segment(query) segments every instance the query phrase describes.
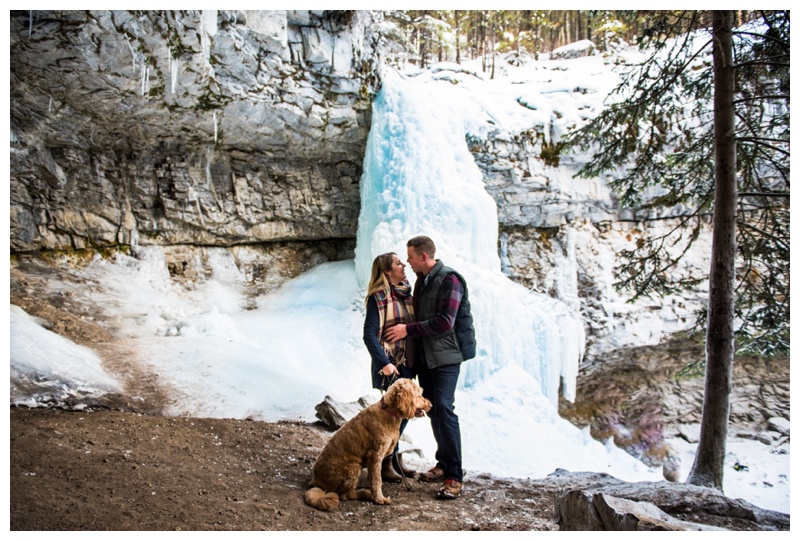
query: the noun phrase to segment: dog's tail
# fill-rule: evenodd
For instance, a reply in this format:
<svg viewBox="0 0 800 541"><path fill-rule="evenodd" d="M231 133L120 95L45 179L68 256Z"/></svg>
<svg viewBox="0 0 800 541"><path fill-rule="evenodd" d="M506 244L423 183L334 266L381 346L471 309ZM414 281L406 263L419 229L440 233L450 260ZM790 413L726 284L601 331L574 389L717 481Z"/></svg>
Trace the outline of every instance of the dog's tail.
<svg viewBox="0 0 800 541"><path fill-rule="evenodd" d="M326 492L317 487L313 487L305 492L304 499L305 503L315 508L325 511L329 511L337 508L339 504L339 497L337 493L333 492Z"/></svg>

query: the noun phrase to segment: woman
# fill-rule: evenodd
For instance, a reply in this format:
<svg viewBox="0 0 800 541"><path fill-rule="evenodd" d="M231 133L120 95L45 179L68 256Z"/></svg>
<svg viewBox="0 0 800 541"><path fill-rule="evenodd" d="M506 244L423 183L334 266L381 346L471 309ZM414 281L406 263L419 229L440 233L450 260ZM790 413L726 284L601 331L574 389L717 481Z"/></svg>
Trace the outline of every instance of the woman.
<svg viewBox="0 0 800 541"><path fill-rule="evenodd" d="M366 315L364 323L363 339L372 359L372 383L374 388L384 391L399 377L414 378L415 374L409 365L411 351L407 338L401 339L393 343L383 340L384 331L397 323L408 323L413 321L413 307L410 285L405 274L405 265L396 254L391 252L377 256L373 261L366 299ZM392 466L390 456L383 460L382 477L384 481L398 482L402 479ZM396 446L397 462L405 476L413 476L416 472L405 467ZM408 422L405 418L399 427L401 436Z"/></svg>

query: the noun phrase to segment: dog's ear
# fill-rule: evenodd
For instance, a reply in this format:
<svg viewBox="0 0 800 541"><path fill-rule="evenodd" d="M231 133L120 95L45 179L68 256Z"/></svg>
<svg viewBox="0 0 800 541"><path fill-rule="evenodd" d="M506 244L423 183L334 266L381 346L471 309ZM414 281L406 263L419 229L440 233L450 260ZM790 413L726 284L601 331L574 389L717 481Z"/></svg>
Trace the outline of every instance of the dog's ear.
<svg viewBox="0 0 800 541"><path fill-rule="evenodd" d="M393 407L399 411L402 417L411 419L415 417L417 408L415 398L419 393L416 385L411 379L400 379L393 386L396 392L393 397Z"/></svg>

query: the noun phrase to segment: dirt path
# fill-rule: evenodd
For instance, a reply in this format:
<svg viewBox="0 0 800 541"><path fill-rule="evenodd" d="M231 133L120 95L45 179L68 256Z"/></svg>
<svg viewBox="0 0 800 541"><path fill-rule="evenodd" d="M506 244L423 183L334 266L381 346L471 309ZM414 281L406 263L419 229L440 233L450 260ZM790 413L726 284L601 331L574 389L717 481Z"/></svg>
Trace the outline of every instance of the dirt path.
<svg viewBox="0 0 800 541"><path fill-rule="evenodd" d="M388 485L383 491L395 501L392 506L379 506L368 502L344 501L338 510L327 513L306 506L302 498L316 457L329 434L317 425L289 423L273 424L244 420L169 418L114 411L72 412L57 410L11 408L10 530L557 530L552 518L556 485L545 480L504 480L483 476L466 476L464 496L455 502L434 499L435 486L412 480L409 491L400 484Z"/></svg>

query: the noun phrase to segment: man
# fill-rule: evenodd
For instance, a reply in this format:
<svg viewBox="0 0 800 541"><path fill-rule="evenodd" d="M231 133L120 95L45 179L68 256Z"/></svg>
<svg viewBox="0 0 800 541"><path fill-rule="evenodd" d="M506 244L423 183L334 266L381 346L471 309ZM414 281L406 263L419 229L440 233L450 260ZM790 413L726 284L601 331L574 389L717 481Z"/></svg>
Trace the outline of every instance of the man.
<svg viewBox="0 0 800 541"><path fill-rule="evenodd" d="M454 499L460 496L464 484L461 460L461 442L459 421L454 411L455 390L460 372L460 363L475 356L475 336L466 283L461 275L435 258L435 245L428 236L417 236L407 242L408 263L417 276L413 297L416 321L407 325L399 324L386 331L386 339L393 341L409 336L414 339L414 367L417 371L423 394L432 404L429 415L437 446L435 467L419 476L421 480L427 482L443 482L437 496L446 499Z"/></svg>

